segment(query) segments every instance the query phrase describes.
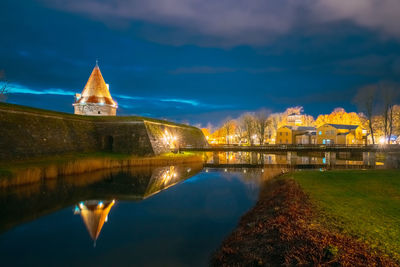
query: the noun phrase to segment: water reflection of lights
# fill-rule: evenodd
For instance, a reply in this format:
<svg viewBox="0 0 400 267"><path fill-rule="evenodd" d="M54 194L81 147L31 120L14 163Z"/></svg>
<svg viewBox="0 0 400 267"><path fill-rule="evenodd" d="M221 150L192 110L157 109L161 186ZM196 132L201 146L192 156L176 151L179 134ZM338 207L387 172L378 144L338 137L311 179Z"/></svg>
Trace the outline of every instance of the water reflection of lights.
<svg viewBox="0 0 400 267"><path fill-rule="evenodd" d="M89 201L84 201L75 206L74 214L80 214L85 225L91 237L95 242L100 234L102 228L104 223L108 221L108 215L110 211L112 206L115 204L115 200L110 201L88 200Z"/></svg>
<svg viewBox="0 0 400 267"><path fill-rule="evenodd" d="M164 184L168 184L174 176L175 179L177 177L177 173L175 172L175 168L174 166L170 166L170 168L164 171L163 172L161 176L161 178Z"/></svg>

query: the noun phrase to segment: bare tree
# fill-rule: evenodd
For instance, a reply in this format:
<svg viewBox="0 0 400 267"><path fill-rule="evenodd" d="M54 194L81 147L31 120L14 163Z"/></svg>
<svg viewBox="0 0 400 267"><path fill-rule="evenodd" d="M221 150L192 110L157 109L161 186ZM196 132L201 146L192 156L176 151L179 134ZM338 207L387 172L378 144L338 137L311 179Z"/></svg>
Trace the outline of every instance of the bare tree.
<svg viewBox="0 0 400 267"><path fill-rule="evenodd" d="M5 76L4 71L0 70L0 102L6 102L9 91L8 88L9 83L5 80Z"/></svg>
<svg viewBox="0 0 400 267"><path fill-rule="evenodd" d="M239 141L239 145L240 145L242 140L245 136L246 132L246 129L241 116L236 120L236 124L235 133L238 137Z"/></svg>
<svg viewBox="0 0 400 267"><path fill-rule="evenodd" d="M395 100L398 94L398 90L400 90L393 84L383 83L381 84L380 85L380 90L382 93L382 103L383 111L382 109L383 121L383 126L385 142L390 143L391 136L393 131L393 112Z"/></svg>
<svg viewBox="0 0 400 267"><path fill-rule="evenodd" d="M276 138L276 134L281 122L283 118L283 117L282 113L276 113L271 115L270 116L269 118L270 122L268 128L271 134L274 138Z"/></svg>
<svg viewBox="0 0 400 267"><path fill-rule="evenodd" d="M373 145L374 143L375 145L374 131L372 125L372 119L375 112L376 104L377 85L370 85L360 88L357 93L357 94L354 99L360 111L363 112L368 120L368 125L371 135Z"/></svg>
<svg viewBox="0 0 400 267"><path fill-rule="evenodd" d="M254 133L254 118L253 114L249 113L245 113L242 117L243 122L246 132L247 139L249 144L252 145L253 145L254 141L252 137L252 136Z"/></svg>
<svg viewBox="0 0 400 267"><path fill-rule="evenodd" d="M270 123L269 117L271 113L271 112L265 109L260 109L262 110L257 111L254 116L254 126L257 137L261 146L262 145L264 144L265 136L265 132L267 127Z"/></svg>
<svg viewBox="0 0 400 267"><path fill-rule="evenodd" d="M233 119L229 117L224 121L223 127L225 131L226 137L226 141L229 146L230 143L230 137L234 132L234 124L235 124Z"/></svg>

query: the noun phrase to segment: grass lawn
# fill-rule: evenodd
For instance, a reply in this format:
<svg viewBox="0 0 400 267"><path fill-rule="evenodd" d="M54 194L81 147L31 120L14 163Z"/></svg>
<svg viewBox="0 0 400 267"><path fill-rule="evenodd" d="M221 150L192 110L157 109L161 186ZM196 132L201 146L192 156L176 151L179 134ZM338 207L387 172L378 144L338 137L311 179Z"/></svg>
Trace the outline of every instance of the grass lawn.
<svg viewBox="0 0 400 267"><path fill-rule="evenodd" d="M312 201L320 209L321 215L317 218L318 222L326 226L330 229L334 229L369 243L371 247L376 248L400 261L400 170L346 170L338 171L321 172L317 171L301 171L290 174L300 184L303 189L310 197Z"/></svg>

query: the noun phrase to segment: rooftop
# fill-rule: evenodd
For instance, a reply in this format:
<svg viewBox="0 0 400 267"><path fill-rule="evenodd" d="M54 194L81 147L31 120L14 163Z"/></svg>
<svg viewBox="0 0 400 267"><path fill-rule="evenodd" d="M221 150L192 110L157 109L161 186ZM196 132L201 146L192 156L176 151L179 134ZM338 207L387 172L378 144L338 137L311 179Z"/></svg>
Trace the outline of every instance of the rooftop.
<svg viewBox="0 0 400 267"><path fill-rule="evenodd" d="M327 124L337 129L346 129L350 130L355 129L359 127L358 125L353 125L337 124Z"/></svg>
<svg viewBox="0 0 400 267"><path fill-rule="evenodd" d="M98 104L106 104L116 106L116 102L112 98L107 85L104 80L99 67L96 62L96 65L93 70L84 88L80 97L76 99L75 104L83 104L87 103Z"/></svg>

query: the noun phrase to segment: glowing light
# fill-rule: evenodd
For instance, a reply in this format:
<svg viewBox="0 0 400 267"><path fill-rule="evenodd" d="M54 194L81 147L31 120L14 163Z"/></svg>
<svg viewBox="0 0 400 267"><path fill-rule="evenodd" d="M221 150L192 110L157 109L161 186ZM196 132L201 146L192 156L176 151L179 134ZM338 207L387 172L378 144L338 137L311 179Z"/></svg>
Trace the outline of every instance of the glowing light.
<svg viewBox="0 0 400 267"><path fill-rule="evenodd" d="M227 169L225 167L224 172L227 172Z"/></svg>
<svg viewBox="0 0 400 267"><path fill-rule="evenodd" d="M384 137L380 137L379 140L379 144L385 144L385 140L386 141Z"/></svg>

